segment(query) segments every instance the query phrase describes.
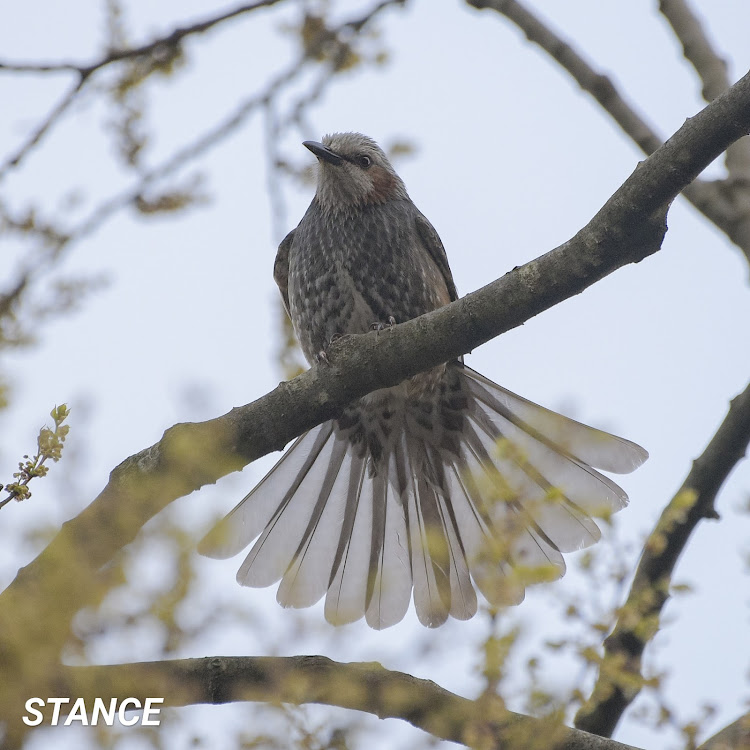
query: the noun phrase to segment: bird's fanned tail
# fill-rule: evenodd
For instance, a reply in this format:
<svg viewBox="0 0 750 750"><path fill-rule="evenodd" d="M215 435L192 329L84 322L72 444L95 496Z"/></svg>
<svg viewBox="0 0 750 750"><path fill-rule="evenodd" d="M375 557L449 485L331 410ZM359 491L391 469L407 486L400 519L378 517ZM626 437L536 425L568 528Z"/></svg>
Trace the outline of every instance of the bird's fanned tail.
<svg viewBox="0 0 750 750"><path fill-rule="evenodd" d="M408 412L412 407L401 391L389 408L398 414L378 434L380 455L373 455L373 436L355 440L351 430L332 420L299 437L272 470L202 542L199 551L212 557L229 558L257 539L236 577L242 585L265 587L281 579L277 599L284 606L307 607L326 595L325 618L340 625L365 617L369 625L380 630L403 619L413 591L419 621L434 628L448 618L469 619L477 610L476 586L492 605L521 602L525 582L560 577L566 568L561 554L596 542L601 532L590 516L606 516L626 506L627 494L595 469L618 473L630 472L646 460L648 453L633 443L566 418L511 393L458 362L445 367L446 390L463 394L456 409L442 407L440 432L432 435L418 429Z"/></svg>

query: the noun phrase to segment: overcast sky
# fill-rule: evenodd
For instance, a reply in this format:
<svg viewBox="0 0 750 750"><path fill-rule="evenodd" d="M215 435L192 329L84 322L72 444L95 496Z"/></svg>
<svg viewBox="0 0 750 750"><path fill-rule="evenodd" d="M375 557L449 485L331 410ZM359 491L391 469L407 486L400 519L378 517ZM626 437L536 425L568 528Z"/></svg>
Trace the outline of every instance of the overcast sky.
<svg viewBox="0 0 750 750"><path fill-rule="evenodd" d="M271 224L263 124L257 116L183 174L199 169L212 200L184 217L143 219L125 211L71 250L63 266L69 274L101 274L109 282L75 313L42 327L38 346L7 356L4 368L13 385L11 408L2 414L1 478L8 477L56 402L72 406L70 450L82 496L59 500L64 484L37 481L32 502L3 509L0 573L4 585L36 551L15 537L41 518L59 524L93 499L117 462L155 442L172 423L214 417L269 391L280 380L277 294L271 271L280 230ZM358 130L385 144L408 139L417 151L396 163L413 200L435 225L446 247L460 294L465 294L565 241L587 222L643 157L589 97L497 14L425 0L382 14L379 23L390 64L342 76L308 114L312 131L288 136L283 153L299 167L313 160L298 142L334 131ZM747 263L733 246L682 199L669 213L669 230L661 253L628 267L470 355L469 365L527 398L632 439L647 448L652 457L641 470L621 480L632 502L618 517L618 538L635 544L651 527L726 413L729 399L745 388L750 372L750 348L742 339L750 311ZM746 710L748 695L748 516L740 510L749 498L750 467L745 463L734 472L717 501L722 521L700 525L679 565L676 580L694 584L695 593L671 601L648 662L653 669L667 671L665 696L689 718L707 701L719 709L707 728L716 730ZM188 67L180 77L148 86L148 126L154 135L146 161L158 163L224 117L293 59L293 39L278 29L297 18L297 5L282 11L256 14L187 43ZM702 107L699 84L654 2L602 3L595 0L536 0L533 5L614 81L665 138ZM133 178L113 165L103 106L89 97L73 109L39 150L0 184L3 199L18 208L39 195L61 215L77 218ZM486 630L486 620L450 624L431 636L445 652L423 669L408 648L422 634L412 609L402 624L377 635L359 623L339 649L323 625L279 647L280 653L323 653L340 660L361 659L412 670L469 697L480 684L472 645ZM2 59L36 61L93 60L104 46L104 17L99 2L28 0L0 12ZM71 81L65 76L0 76L0 147L8 155ZM693 0L736 81L750 66L750 4L730 0ZM276 459L269 457L177 504L199 539L212 515L230 509ZM205 0L164 0L159 3L131 3L125 15L134 43L227 6ZM233 581L240 559L202 562L212 595L268 611L271 619L292 616L274 605L275 590L240 589ZM256 645L233 632L196 645L186 656L258 652ZM516 614L542 639L559 629L533 595ZM641 747L662 748L664 741L631 716L615 738ZM284 184L286 231L297 224L313 190ZM148 647L135 642L100 653L102 661L149 659ZM0 255L0 279L7 283L20 248L9 243ZM68 209L62 198L76 187L84 203ZM370 3L339 3L341 18ZM321 605L302 616L318 624L323 618ZM573 575L555 585L577 585ZM65 461L51 470L64 476Z"/></svg>

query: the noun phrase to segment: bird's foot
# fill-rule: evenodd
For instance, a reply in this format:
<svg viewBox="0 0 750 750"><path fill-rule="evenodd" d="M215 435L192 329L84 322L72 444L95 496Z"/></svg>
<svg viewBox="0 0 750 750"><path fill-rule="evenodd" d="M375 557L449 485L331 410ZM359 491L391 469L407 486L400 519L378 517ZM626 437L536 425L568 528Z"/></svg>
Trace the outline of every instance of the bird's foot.
<svg viewBox="0 0 750 750"><path fill-rule="evenodd" d="M389 330L393 330L393 328L396 324L396 320L393 316L389 316L386 323L380 322L381 321L376 322L371 325L371 330L375 330L377 334L378 333L383 330L387 329Z"/></svg>
<svg viewBox="0 0 750 750"><path fill-rule="evenodd" d="M349 334L334 333L325 347L318 352L315 357L317 362L330 366L330 360L327 353L330 347L334 342L347 336Z"/></svg>

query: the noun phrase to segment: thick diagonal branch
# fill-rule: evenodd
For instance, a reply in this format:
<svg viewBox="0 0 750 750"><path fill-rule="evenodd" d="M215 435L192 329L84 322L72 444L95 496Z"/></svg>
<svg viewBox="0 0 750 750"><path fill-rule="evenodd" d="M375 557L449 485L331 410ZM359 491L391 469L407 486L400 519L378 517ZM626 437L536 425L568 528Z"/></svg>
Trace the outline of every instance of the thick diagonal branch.
<svg viewBox="0 0 750 750"><path fill-rule="evenodd" d="M732 401L728 414L702 455L694 463L682 486L665 509L647 541L626 602L622 608L613 632L606 640L598 679L589 701L581 708L576 718L576 726L587 731L606 736L610 736L624 712L640 691L641 681L641 658L646 646L658 631L660 614L668 598L674 567L689 538L701 520L718 517L714 508L715 497L731 471L745 455L750 439L750 386Z"/></svg>

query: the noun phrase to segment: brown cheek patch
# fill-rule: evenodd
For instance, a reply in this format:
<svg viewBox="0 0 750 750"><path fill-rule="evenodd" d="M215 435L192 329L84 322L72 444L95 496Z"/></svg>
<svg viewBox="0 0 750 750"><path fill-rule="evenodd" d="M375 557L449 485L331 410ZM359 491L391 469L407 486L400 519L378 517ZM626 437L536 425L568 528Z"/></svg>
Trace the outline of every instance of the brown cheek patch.
<svg viewBox="0 0 750 750"><path fill-rule="evenodd" d="M369 194L370 199L374 202L383 202L392 196L395 185L395 178L386 170L379 166L373 166L370 171L372 182L372 188Z"/></svg>

